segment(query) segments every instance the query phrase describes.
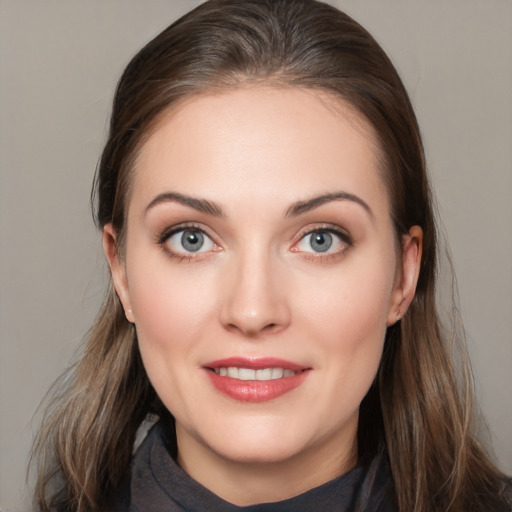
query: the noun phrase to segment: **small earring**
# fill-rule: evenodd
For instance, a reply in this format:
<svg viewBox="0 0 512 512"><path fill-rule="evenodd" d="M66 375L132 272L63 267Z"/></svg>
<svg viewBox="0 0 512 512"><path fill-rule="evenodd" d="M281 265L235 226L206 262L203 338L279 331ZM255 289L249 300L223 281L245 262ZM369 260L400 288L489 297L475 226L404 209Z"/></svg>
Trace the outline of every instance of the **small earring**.
<svg viewBox="0 0 512 512"><path fill-rule="evenodd" d="M401 320L402 316L399 310L397 310L395 314L396 320L397 322Z"/></svg>

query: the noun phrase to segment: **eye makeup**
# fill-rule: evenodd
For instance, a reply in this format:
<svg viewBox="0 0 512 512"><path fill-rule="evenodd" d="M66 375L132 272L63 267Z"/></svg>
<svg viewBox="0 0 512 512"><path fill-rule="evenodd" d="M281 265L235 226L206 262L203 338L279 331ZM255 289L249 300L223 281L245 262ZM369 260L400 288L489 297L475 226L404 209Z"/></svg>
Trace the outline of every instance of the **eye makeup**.
<svg viewBox="0 0 512 512"><path fill-rule="evenodd" d="M352 238L348 232L336 225L330 224L322 224L314 226L308 226L299 232L297 239L289 250L292 252L298 254L305 259L317 262L332 262L344 256L354 245Z"/></svg>
<svg viewBox="0 0 512 512"><path fill-rule="evenodd" d="M289 249L293 253L307 260L318 262L327 262L334 261L344 256L353 245L353 240L348 232L336 225L326 223L306 227L300 230ZM202 224L187 222L175 225L165 229L157 235L155 243L171 257L183 261L198 261L215 253L221 252L223 249L208 232Z"/></svg>
<svg viewBox="0 0 512 512"><path fill-rule="evenodd" d="M156 240L156 244L162 248L166 254L181 261L191 261L204 258L213 252L220 252L222 249L212 238L203 227L195 223L180 223L164 230L164 231L157 236Z"/></svg>

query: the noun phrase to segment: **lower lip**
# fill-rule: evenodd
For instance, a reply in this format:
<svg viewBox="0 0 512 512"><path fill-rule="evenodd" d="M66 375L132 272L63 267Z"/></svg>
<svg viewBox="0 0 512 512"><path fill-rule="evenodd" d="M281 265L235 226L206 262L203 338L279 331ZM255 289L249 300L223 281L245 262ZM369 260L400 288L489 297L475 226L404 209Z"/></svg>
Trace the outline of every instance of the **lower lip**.
<svg viewBox="0 0 512 512"><path fill-rule="evenodd" d="M245 381L225 376L221 376L213 371L207 370L208 375L214 387L222 393L238 401L243 402L258 403L272 400L281 396L293 390L302 384L309 372L308 370L302 371L292 376L265 381L259 381L255 380Z"/></svg>

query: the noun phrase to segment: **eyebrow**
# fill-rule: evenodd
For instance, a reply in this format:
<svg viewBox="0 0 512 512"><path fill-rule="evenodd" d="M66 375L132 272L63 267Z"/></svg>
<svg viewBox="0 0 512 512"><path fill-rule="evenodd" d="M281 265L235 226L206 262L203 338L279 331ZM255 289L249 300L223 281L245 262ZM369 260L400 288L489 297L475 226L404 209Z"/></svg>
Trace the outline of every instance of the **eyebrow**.
<svg viewBox="0 0 512 512"><path fill-rule="evenodd" d="M170 202L175 202L194 209L200 212L219 217L223 217L225 215L221 207L215 203L209 200L197 198L174 192L167 192L158 195L149 203L145 210L145 214L154 207L160 204Z"/></svg>
<svg viewBox="0 0 512 512"><path fill-rule="evenodd" d="M151 209L160 204L170 202L175 202L194 209L200 212L219 217L224 217L225 213L219 205L212 201L204 199L196 198L175 192L167 192L158 195L149 203L145 210L145 215ZM369 205L363 200L357 196L347 192L341 191L339 192L325 194L308 199L295 202L288 208L285 217L294 217L312 210L319 207L324 204L333 201L346 200L354 202L363 207L372 218L373 213Z"/></svg>
<svg viewBox="0 0 512 512"><path fill-rule="evenodd" d="M325 194L305 200L295 202L289 207L286 213L286 217L293 217L310 211L326 203L334 201L345 200L354 202L363 207L372 218L374 217L373 213L369 205L359 197L347 192L342 191L338 192Z"/></svg>

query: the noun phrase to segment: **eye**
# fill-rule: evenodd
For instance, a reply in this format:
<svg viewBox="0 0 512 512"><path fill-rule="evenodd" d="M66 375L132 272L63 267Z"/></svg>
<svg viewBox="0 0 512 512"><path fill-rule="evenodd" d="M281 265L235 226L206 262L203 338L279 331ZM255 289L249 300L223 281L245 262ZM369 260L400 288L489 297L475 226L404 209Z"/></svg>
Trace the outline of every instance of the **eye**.
<svg viewBox="0 0 512 512"><path fill-rule="evenodd" d="M201 253L210 251L214 249L215 245L211 238L202 231L194 228L190 228L188 229L180 229L167 236L163 242L170 248L172 252L180 254L193 253Z"/></svg>
<svg viewBox="0 0 512 512"><path fill-rule="evenodd" d="M346 234L330 229L316 229L305 234L300 240L296 246L297 251L310 253L329 254L341 252L346 248L351 245L349 238Z"/></svg>

